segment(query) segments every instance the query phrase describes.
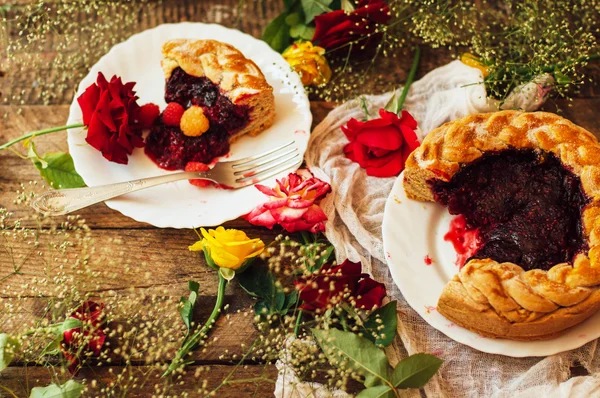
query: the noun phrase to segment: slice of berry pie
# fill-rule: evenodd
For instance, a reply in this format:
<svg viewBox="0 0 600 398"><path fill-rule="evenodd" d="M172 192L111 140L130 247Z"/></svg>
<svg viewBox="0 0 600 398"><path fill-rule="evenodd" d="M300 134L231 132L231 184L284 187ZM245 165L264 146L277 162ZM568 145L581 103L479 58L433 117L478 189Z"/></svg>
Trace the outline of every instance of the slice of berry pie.
<svg viewBox="0 0 600 398"><path fill-rule="evenodd" d="M548 339L588 318L600 308L600 145L593 134L554 114L541 112L529 113L504 111L494 113L474 115L445 124L427 135L422 144L408 157L404 177L404 188L409 198L424 201L434 201L446 206L451 214L460 215L472 237L468 257L458 273L446 286L436 307L442 315L459 325L487 336L520 340Z"/></svg>
<svg viewBox="0 0 600 398"><path fill-rule="evenodd" d="M167 107L152 129L146 140L145 152L159 166L168 170L185 169L188 162L209 164L214 158L228 153L230 143L245 134L256 135L272 125L275 117L275 108L273 90L256 64L231 45L213 40L176 39L165 42L162 49L163 55L162 66L166 79L165 98Z"/></svg>

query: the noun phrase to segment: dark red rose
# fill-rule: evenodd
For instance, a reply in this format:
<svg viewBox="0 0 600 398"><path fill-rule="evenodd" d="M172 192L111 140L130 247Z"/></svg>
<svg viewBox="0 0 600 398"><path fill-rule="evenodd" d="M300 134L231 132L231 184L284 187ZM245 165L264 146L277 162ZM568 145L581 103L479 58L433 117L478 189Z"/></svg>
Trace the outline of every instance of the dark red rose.
<svg viewBox="0 0 600 398"><path fill-rule="evenodd" d="M357 44L366 45L369 40L381 35L375 34L376 24L386 24L391 17L388 5L383 0L362 0L358 2L358 7L350 13L340 10L333 11L316 16L315 21L316 29L313 37L312 42L324 48L330 50L338 48L350 42L354 42L361 38L361 41Z"/></svg>
<svg viewBox="0 0 600 398"><path fill-rule="evenodd" d="M63 355L67 360L69 364L68 368L71 373L75 374L80 363L79 358L88 353L98 356L105 342L106 336L101 327L103 320L103 311L104 305L96 303L92 301L86 301L79 308L72 313L70 317L81 320L84 327L67 330L63 333L63 340L61 344L61 351Z"/></svg>
<svg viewBox="0 0 600 398"><path fill-rule="evenodd" d="M386 294L385 286L374 280L367 274L361 272L362 264L346 260L338 266L325 265L316 273L307 278L295 281L295 286L302 301L300 308L305 311L318 312L342 302L349 302L362 309L371 310L375 307L380 307Z"/></svg>
<svg viewBox="0 0 600 398"><path fill-rule="evenodd" d="M86 140L91 146L100 151L105 158L116 163L127 164L134 147L144 147L142 135L142 125L139 119L141 109L137 102L138 98L133 90L134 82L123 84L120 77L113 76L109 83L100 71L96 83L89 86L86 90L77 100L82 110L83 116L83 122L88 128Z"/></svg>
<svg viewBox="0 0 600 398"><path fill-rule="evenodd" d="M380 108L380 118L362 122L353 118L348 121L346 125L341 127L350 142L343 148L347 157L364 168L369 176L382 177L396 176L404 169L406 160L411 152L420 145L415 131L417 124L413 117L407 111L402 111L402 118L393 113Z"/></svg>

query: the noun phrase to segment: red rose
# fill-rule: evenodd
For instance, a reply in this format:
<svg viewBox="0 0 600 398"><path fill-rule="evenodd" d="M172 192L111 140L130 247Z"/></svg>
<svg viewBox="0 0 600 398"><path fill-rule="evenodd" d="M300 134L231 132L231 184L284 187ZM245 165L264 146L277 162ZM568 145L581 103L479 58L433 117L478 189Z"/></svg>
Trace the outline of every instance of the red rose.
<svg viewBox="0 0 600 398"><path fill-rule="evenodd" d="M100 151L105 158L116 163L128 164L128 157L132 152L134 147L143 147L142 126L140 119L140 107L137 103L138 98L133 90L134 82L123 84L120 77L113 76L109 83L100 71L96 83L89 86L86 90L77 100L82 110L84 123L88 129L86 140L91 146Z"/></svg>
<svg viewBox="0 0 600 398"><path fill-rule="evenodd" d="M415 131L417 124L413 117L406 111L402 111L402 118L393 113L380 108L380 118L362 122L353 118L348 121L346 125L341 127L346 136L351 141L344 148L345 156L358 164L366 170L368 176L385 177L397 176L404 168L406 160L411 152L420 145Z"/></svg>
<svg viewBox="0 0 600 398"><path fill-rule="evenodd" d="M299 297L303 301L299 308L308 311L321 311L342 302L351 302L358 308L369 310L381 306L383 299L386 295L385 286L374 280L367 274L361 272L362 264L346 260L341 264L336 266L328 265L323 266L318 272L308 277L294 282L296 288L299 292Z"/></svg>
<svg viewBox="0 0 600 398"><path fill-rule="evenodd" d="M315 177L307 170L299 170L295 173L291 173L280 181L277 181L277 185L274 189L258 184L254 186L271 199L258 207L244 217L254 225L264 226L270 229L276 224L281 225L287 232L306 231L316 233L324 230L327 217L317 203L330 192L331 188L329 184Z"/></svg>
<svg viewBox="0 0 600 398"><path fill-rule="evenodd" d="M99 304L92 301L86 301L77 310L72 313L70 317L81 320L84 327L67 330L63 333L63 340L61 344L61 351L69 364L68 368L71 373L75 374L80 363L79 358L89 352L96 356L98 356L105 341L106 335L101 328L103 320L103 304Z"/></svg>
<svg viewBox="0 0 600 398"><path fill-rule="evenodd" d="M380 35L374 34L377 24L386 24L391 17L388 5L383 0L362 0L358 2L358 7L350 13L340 10L333 11L316 16L315 19L316 29L312 41L320 46L329 50L338 48L348 43L361 39L360 45L366 45L368 40Z"/></svg>

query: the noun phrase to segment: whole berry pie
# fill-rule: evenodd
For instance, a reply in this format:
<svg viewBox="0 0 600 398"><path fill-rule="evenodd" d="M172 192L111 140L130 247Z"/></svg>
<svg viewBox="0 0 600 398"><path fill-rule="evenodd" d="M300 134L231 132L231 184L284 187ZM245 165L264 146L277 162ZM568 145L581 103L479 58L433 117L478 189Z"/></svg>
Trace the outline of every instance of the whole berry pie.
<svg viewBox="0 0 600 398"><path fill-rule="evenodd" d="M213 40L176 39L165 42L162 48L163 57L162 66L166 80L165 95L167 106L147 137L145 149L147 155L161 167L169 170L184 169L189 162L208 164L215 158L228 153L230 144L236 139L246 134L257 135L273 124L275 113L273 90L256 64L231 45Z"/></svg>
<svg viewBox="0 0 600 398"><path fill-rule="evenodd" d="M472 115L446 124L428 134L421 145L407 159L403 183L407 196L416 200L437 202L448 207L450 213L462 218L470 240L464 246L469 248L461 268L444 289L439 299L437 310L454 323L487 336L520 340L548 339L590 317L600 308L600 145L593 134L565 119L554 114L541 112L525 113L514 111L502 111L497 113Z"/></svg>

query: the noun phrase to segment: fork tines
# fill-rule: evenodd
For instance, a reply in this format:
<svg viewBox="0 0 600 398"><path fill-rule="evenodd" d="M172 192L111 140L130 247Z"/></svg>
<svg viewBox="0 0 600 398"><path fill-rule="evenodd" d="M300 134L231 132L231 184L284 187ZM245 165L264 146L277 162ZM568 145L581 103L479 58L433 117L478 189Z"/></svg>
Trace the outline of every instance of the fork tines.
<svg viewBox="0 0 600 398"><path fill-rule="evenodd" d="M234 162L231 167L233 169L237 184L248 185L256 183L276 175L286 170L299 165L302 163L302 159L294 141L261 154L245 158Z"/></svg>

